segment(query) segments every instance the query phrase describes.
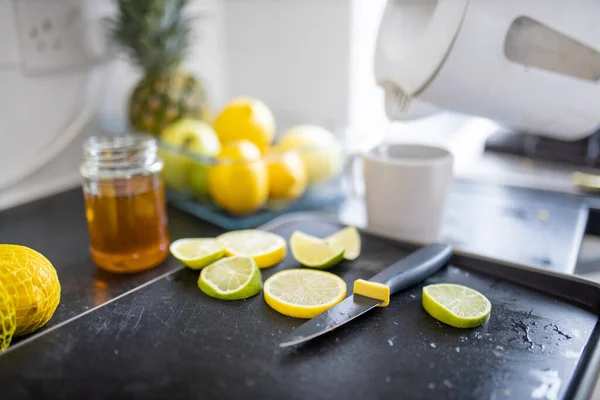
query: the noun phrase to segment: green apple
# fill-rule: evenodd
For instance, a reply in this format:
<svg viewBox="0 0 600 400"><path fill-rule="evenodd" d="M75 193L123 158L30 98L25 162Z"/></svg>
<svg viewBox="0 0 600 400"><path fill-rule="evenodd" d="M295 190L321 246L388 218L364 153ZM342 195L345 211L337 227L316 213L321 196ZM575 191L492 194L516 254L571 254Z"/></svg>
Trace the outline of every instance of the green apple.
<svg viewBox="0 0 600 400"><path fill-rule="evenodd" d="M206 173L208 161L203 162L184 154L184 150L191 154L203 157L214 157L220 152L221 146L217 136L212 127L204 121L187 118L183 118L169 125L161 132L160 139L166 145L161 148L159 153L164 162L164 166L162 174L165 185L170 189L178 191L185 191L190 187L197 195L202 195L207 192L206 183L202 178Z"/></svg>

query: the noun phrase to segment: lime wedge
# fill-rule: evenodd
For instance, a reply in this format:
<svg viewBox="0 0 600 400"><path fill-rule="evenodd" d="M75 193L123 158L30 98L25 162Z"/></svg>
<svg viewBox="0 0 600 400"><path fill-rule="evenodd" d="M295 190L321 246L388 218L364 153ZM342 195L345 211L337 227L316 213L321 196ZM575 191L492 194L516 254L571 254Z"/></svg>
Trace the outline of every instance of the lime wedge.
<svg viewBox="0 0 600 400"><path fill-rule="evenodd" d="M354 227L347 227L325 238L325 241L329 244L338 246L344 248L344 258L347 260L354 260L360 255L361 247L361 241L360 236L358 230Z"/></svg>
<svg viewBox="0 0 600 400"><path fill-rule="evenodd" d="M479 292L463 285L442 283L425 286L422 291L422 304L424 308L431 316L440 321L454 327L461 328L473 328L481 325L486 322L489 318L491 310L491 304L487 298Z"/></svg>
<svg viewBox="0 0 600 400"><path fill-rule="evenodd" d="M261 291L262 281L260 270L252 258L235 256L222 259L210 265L202 270L198 282L198 287L206 294L214 298L226 300L233 300L244 299L256 295Z"/></svg>
<svg viewBox="0 0 600 400"><path fill-rule="evenodd" d="M339 277L329 272L299 268L294 268L278 272L265 281L264 296L266 303L275 310L285 315L298 318L313 318L332 307L344 299L346 292L346 283Z"/></svg>
<svg viewBox="0 0 600 400"><path fill-rule="evenodd" d="M215 239L209 238L187 238L174 241L170 246L170 251L173 256L182 262L187 266L193 269L200 269L218 260L224 256L225 250L224 245Z"/></svg>
<svg viewBox="0 0 600 400"><path fill-rule="evenodd" d="M225 233L216 238L225 245L226 254L230 256L252 257L260 268L268 268L278 263L285 258L287 246L285 240L278 235L272 233L259 230L241 230Z"/></svg>
<svg viewBox="0 0 600 400"><path fill-rule="evenodd" d="M290 245L293 256L299 263L307 267L326 269L333 267L343 260L344 256L344 248L336 245L330 245L322 239L308 235L301 232L297 231L292 234L290 241Z"/></svg>

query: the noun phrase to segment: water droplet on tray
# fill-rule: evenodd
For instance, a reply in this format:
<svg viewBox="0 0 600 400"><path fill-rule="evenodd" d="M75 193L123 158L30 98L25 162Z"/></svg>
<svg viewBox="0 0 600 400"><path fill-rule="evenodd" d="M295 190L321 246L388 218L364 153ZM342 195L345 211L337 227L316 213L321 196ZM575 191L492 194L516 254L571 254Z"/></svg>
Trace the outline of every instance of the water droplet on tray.
<svg viewBox="0 0 600 400"><path fill-rule="evenodd" d="M529 373L534 376L541 384L531 392L531 397L535 399L539 399L556 400L562 383L557 370L551 369L547 369L543 370L533 370Z"/></svg>

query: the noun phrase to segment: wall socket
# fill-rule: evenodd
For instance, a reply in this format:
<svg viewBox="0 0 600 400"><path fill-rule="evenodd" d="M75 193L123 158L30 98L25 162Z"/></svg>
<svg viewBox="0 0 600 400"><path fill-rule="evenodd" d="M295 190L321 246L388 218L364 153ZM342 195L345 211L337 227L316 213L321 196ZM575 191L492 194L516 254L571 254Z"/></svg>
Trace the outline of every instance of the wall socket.
<svg viewBox="0 0 600 400"><path fill-rule="evenodd" d="M27 0L13 2L16 10L17 28L21 52L23 72L27 74L43 74L81 68L89 64L90 58L86 43L88 39L86 22L83 13L83 2L79 0Z"/></svg>

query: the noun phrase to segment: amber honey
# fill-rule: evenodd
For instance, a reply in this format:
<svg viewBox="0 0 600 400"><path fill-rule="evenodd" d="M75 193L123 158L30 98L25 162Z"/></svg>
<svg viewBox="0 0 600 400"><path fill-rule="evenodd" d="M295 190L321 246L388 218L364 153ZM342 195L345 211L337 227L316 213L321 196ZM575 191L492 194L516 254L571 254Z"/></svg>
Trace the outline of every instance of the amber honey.
<svg viewBox="0 0 600 400"><path fill-rule="evenodd" d="M89 230L91 255L96 264L113 272L136 272L153 267L164 261L168 254L169 239L167 231L167 219L165 207L164 189L159 177L155 176L135 177L130 180L117 180L107 184L98 183L97 193L85 193L86 216Z"/></svg>
<svg viewBox="0 0 600 400"><path fill-rule="evenodd" d="M82 167L83 183L85 202L85 214L88 226L91 257L98 266L109 271L119 273L135 273L155 267L166 259L170 242L167 230L167 215L164 189L160 174L162 163L156 156L156 145L154 139L141 136L130 136L104 139L92 138L85 148L86 162Z"/></svg>

